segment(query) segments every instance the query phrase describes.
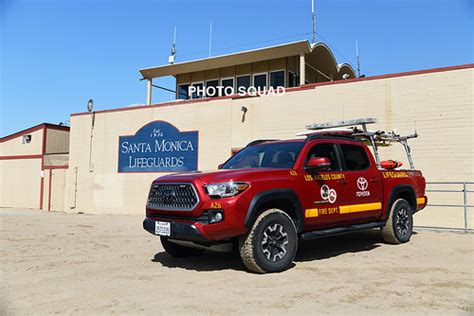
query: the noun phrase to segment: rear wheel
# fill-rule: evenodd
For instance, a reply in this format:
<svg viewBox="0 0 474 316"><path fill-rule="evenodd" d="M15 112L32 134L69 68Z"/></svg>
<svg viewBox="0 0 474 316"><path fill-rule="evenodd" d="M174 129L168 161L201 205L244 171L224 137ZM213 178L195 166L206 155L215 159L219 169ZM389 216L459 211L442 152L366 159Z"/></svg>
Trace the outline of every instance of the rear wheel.
<svg viewBox="0 0 474 316"><path fill-rule="evenodd" d="M404 199L400 198L395 201L392 205L389 216L385 225L382 229L382 236L384 240L388 243L397 244L404 243L409 241L412 234L413 228L413 212L412 208L408 202Z"/></svg>
<svg viewBox="0 0 474 316"><path fill-rule="evenodd" d="M296 254L298 238L296 229L292 219L284 212L278 209L269 209L259 215L249 232L240 238L239 243L239 250L241 258L244 264L250 271L258 273L275 272L283 271L289 268L293 261Z"/></svg>
<svg viewBox="0 0 474 316"><path fill-rule="evenodd" d="M183 246L178 244L171 241L167 238L165 237L161 237L161 242L163 247L168 254L174 257L178 257L197 256L202 254L205 250L194 248Z"/></svg>

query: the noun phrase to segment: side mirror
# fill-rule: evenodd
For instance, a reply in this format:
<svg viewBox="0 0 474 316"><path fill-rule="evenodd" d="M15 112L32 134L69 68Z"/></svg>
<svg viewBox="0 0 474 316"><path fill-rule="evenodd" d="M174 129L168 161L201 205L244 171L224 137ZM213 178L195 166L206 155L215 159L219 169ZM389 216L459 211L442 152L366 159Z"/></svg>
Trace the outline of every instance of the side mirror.
<svg viewBox="0 0 474 316"><path fill-rule="evenodd" d="M331 164L328 158L324 157L312 157L307 163L304 169L308 171L318 172L319 171L325 171L330 169Z"/></svg>
<svg viewBox="0 0 474 316"><path fill-rule="evenodd" d="M223 167L224 163L222 163L218 165L218 169L221 169Z"/></svg>

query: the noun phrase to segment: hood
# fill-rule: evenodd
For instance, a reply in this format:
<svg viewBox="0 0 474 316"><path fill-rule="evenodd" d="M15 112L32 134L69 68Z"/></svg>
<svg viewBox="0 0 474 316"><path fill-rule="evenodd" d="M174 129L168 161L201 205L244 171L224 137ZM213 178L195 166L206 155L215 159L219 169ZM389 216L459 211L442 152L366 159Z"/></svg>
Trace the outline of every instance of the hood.
<svg viewBox="0 0 474 316"><path fill-rule="evenodd" d="M194 180L198 179L204 183L216 183L230 181L244 181L251 177L252 178L258 177L258 175L266 173L270 170L285 170L283 169L261 168L246 168L242 169L224 169L209 171L202 171L186 172L167 175L159 178L154 181L161 182L190 182Z"/></svg>

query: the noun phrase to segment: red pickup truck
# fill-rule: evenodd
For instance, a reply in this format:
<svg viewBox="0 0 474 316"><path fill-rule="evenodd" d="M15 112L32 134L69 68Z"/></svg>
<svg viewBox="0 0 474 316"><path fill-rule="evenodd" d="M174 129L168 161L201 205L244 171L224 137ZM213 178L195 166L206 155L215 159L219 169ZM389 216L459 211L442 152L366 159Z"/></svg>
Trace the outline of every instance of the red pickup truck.
<svg viewBox="0 0 474 316"><path fill-rule="evenodd" d="M312 125L305 139L253 142L222 164L217 171L181 173L163 176L153 181L149 194L143 226L150 233L160 236L163 247L172 256L186 256L202 254L204 248L223 243L233 243L237 245L243 262L249 270L259 273L283 271L291 265L297 250L298 241L311 239L364 229L380 228L384 241L396 244L409 241L413 227L413 214L424 208L427 203L425 192L425 179L420 171L414 169L407 140L417 134L405 137L392 133L366 131L366 124L373 123L375 119L364 119ZM399 161L379 161L378 148L393 141L401 143L405 148L411 166L407 169L399 169ZM352 124L364 127L340 128ZM367 144L371 146L373 155Z"/></svg>

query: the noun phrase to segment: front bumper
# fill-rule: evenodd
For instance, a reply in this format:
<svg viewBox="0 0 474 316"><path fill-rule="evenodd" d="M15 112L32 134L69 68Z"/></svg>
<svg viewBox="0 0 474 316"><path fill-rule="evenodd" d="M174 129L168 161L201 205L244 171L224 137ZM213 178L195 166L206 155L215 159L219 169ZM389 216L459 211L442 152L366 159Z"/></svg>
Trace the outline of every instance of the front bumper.
<svg viewBox="0 0 474 316"><path fill-rule="evenodd" d="M169 221L171 226L171 236L168 238L174 239L190 241L203 242L207 242L210 240L203 236L203 235L199 229L197 228L195 224L189 223L185 223L174 221ZM155 235L155 220L149 218L145 218L143 222L143 228L151 234Z"/></svg>

